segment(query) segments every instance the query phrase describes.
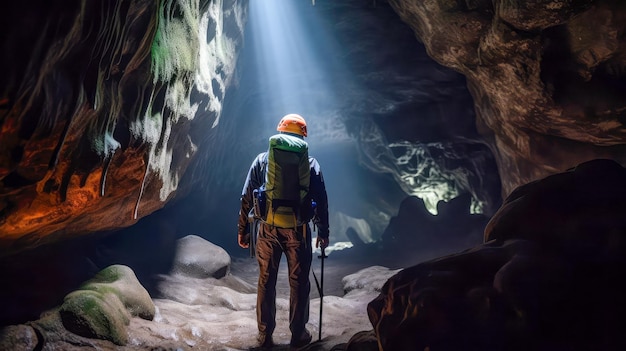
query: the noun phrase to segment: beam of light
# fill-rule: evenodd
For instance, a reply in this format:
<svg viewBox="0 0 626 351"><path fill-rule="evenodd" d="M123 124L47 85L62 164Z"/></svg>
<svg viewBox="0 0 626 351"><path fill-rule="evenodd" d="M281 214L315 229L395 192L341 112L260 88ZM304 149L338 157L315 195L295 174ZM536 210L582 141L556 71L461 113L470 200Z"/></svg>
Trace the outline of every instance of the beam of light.
<svg viewBox="0 0 626 351"><path fill-rule="evenodd" d="M378 91L369 91L367 99L363 99L362 79L349 76L345 60L345 50L337 44L335 36L330 35L322 6L313 6L309 1L283 0L250 1L247 40L254 54L253 70L256 76L254 117L261 119L259 134L264 137L275 132L277 121L286 113L300 113L308 122L311 153L320 161L327 184L333 243L340 242L328 251L350 248L346 231L353 228L364 243L374 242L382 230L375 228L388 225L383 216L377 217L366 205L376 203L376 192L369 188L374 185L366 181L363 167L370 167L371 171L390 173L405 194L419 196L432 214L437 214L437 204L441 201L449 201L469 187L469 175L463 173L464 167L451 167L448 163L456 161L449 145L411 143L399 141L390 143L373 121L363 122L362 116L358 116L361 124L358 149L368 159L359 166L359 152L355 148L356 141L350 138L338 115L339 111L354 111L353 107L344 105L348 99L390 115L394 106L375 98ZM481 204L473 201L471 209L473 213L481 213ZM347 87L355 87L351 92Z"/></svg>
<svg viewBox="0 0 626 351"><path fill-rule="evenodd" d="M333 87L333 78L330 73L336 52L333 48L336 42L320 22L314 7L308 2L289 0L265 0L263 1L251 1L249 6L249 37L256 54L255 69L257 73L258 89L262 95L262 106L259 106L259 112L264 118L263 123L269 134L274 131L279 118L288 113L299 113L307 120L309 131L308 143L313 144L331 139L347 139L345 131L335 115L337 110L336 92Z"/></svg>
<svg viewBox="0 0 626 351"><path fill-rule="evenodd" d="M347 197L357 202L354 190L359 174L356 158L341 161L337 159L348 157L345 150L353 150L355 140L349 136L338 113L342 110L338 100L337 73L346 71L340 56L336 38L329 33L321 11L310 2L290 0L250 1L246 43L254 53L253 69L255 73L255 118L261 118L259 135L268 136L275 132L278 120L287 113L298 113L306 119L308 130L308 141L312 156L316 157L322 166L329 198L330 223L334 246L326 252L351 247L345 233L348 227L356 222L360 234L365 236L365 242L371 241L371 230L363 218L353 218L349 221L337 219L349 217L339 213L338 206Z"/></svg>

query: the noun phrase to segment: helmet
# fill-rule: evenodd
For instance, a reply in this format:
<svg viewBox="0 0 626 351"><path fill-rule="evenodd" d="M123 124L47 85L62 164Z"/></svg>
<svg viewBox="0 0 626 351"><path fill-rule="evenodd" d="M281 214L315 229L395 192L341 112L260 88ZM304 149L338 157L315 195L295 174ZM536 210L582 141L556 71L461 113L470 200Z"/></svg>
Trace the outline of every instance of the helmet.
<svg viewBox="0 0 626 351"><path fill-rule="evenodd" d="M306 137L307 135L307 129L306 122L303 117L297 114L286 114L280 121L277 127L277 131L286 132L297 134Z"/></svg>

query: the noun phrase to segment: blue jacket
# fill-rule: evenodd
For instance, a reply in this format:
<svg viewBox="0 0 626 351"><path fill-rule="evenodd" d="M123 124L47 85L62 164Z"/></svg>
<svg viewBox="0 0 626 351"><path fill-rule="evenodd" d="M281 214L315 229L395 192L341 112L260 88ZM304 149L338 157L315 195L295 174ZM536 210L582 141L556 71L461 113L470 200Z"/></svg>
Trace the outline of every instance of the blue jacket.
<svg viewBox="0 0 626 351"><path fill-rule="evenodd" d="M265 182L265 178L267 159L267 152L263 152L256 157L250 168L242 191L241 200L241 207L239 212L238 229L238 234L244 234L248 232L247 226L248 216L253 205L253 191L261 186ZM316 213L315 222L318 228L318 236L322 238L328 238L329 234L328 211L328 201L323 176L319 164L315 158L309 156L310 172L310 178L309 193L313 201L316 201Z"/></svg>

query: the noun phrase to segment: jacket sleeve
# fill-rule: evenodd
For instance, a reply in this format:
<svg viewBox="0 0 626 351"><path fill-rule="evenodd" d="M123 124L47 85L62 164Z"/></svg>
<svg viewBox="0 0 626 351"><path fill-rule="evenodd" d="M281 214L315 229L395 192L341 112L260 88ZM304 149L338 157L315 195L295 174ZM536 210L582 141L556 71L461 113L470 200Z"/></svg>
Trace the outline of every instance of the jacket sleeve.
<svg viewBox="0 0 626 351"><path fill-rule="evenodd" d="M242 194L240 200L241 205L240 206L238 224L238 234L245 234L249 232L247 222L248 224L248 216L253 205L253 191L261 186L264 182L265 173L264 164L265 153L261 153L254 160L250 168L242 190Z"/></svg>
<svg viewBox="0 0 626 351"><path fill-rule="evenodd" d="M319 164L316 159L310 158L311 171L310 184L310 193L313 199L316 203L316 212L314 220L319 229L318 236L325 238L329 238L329 226L328 205L328 201L322 172Z"/></svg>

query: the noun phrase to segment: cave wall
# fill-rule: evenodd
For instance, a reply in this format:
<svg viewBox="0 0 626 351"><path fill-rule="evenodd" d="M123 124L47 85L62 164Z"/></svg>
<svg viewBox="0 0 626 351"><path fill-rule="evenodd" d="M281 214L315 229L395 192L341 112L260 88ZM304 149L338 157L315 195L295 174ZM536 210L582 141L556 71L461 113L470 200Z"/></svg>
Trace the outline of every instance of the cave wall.
<svg viewBox="0 0 626 351"><path fill-rule="evenodd" d="M518 186L554 173L563 171L580 163L595 158L608 158L626 164L624 116L626 109L623 98L626 91L624 44L626 4L618 0L581 1L547 0L514 1L388 0L406 24L411 26L434 60L465 75L475 103L478 130L489 143L496 157L504 197Z"/></svg>
<svg viewBox="0 0 626 351"><path fill-rule="evenodd" d="M139 219L161 208L179 192L189 186L178 182L221 118L223 95L232 82L238 50L241 45L247 6L247 0L193 1L153 1L137 0L101 2L75 0L58 1L11 2L4 5L0 18L0 30L3 34L1 64L5 71L0 76L0 249L2 255L70 236L130 226Z"/></svg>

